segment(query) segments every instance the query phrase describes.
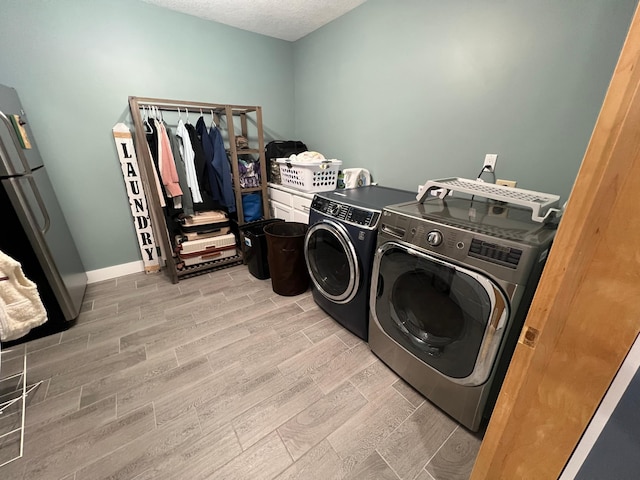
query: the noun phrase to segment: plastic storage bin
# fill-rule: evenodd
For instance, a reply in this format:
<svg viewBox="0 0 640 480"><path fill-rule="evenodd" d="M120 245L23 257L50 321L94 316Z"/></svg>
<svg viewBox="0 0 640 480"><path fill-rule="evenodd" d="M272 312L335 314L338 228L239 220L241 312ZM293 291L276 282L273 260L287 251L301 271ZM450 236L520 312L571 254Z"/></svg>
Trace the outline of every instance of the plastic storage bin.
<svg viewBox="0 0 640 480"><path fill-rule="evenodd" d="M267 246L266 235L263 228L271 223L282 222L285 220L277 219L269 219L245 224L239 228L243 232L245 248L244 257L250 273L255 277L259 279L266 279L270 278L269 268L267 254Z"/></svg>
<svg viewBox="0 0 640 480"><path fill-rule="evenodd" d="M272 281L272 288L275 293L285 296L291 296L303 293L307 290L310 280L306 265L304 253L304 240L308 227L305 223L291 222L276 222L263 227L267 241L269 269Z"/></svg>
<svg viewBox="0 0 640 480"><path fill-rule="evenodd" d="M290 186L299 190L307 192L318 192L335 190L338 178L338 174L342 161L338 160L310 161L292 161L287 158L280 158L276 160L280 167L281 185Z"/></svg>

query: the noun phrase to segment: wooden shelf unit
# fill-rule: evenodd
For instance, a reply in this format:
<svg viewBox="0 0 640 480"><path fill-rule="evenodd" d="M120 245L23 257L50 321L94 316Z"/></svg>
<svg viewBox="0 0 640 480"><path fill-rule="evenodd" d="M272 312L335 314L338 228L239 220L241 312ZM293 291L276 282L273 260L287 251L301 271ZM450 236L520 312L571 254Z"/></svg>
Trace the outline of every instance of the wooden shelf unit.
<svg viewBox="0 0 640 480"><path fill-rule="evenodd" d="M179 279L238 264L243 262L244 243L242 237L238 239L239 254L233 257L192 266L179 268L169 236L164 213L162 209L159 194L154 184L153 175L154 163L148 148L141 108L152 107L160 110L173 112L190 110L193 112L212 113L222 133L220 118L225 119L229 155L236 206L238 227L244 225L244 211L242 201L242 194L259 192L261 194L263 218L269 219L269 211L262 117L262 107L234 105L129 96L129 106L134 125L134 140L142 182L149 206L150 217L155 236L166 263L166 271L173 283L177 283ZM240 188L239 155L259 155L261 182L260 187ZM237 149L236 144L236 127L234 119L239 119L239 133L257 148ZM255 125L255 136L249 135L249 124Z"/></svg>
<svg viewBox="0 0 640 480"><path fill-rule="evenodd" d="M264 220L269 218L269 207L267 189L267 181L265 151L264 138L262 120L262 110L260 106L249 107L226 105L224 109L224 115L226 118L229 146L229 152L232 169L234 190L238 215L238 225L244 225L244 213L242 203L242 194L260 192L261 194L263 216ZM239 160L238 155L255 154L259 155L261 183L261 187L240 188L240 181L238 164ZM257 141L257 149L238 149L235 142L236 134L233 118L238 116L240 120L240 132L243 137L250 141L251 137L248 130L249 122L254 115L253 122L257 130L257 134L254 141ZM244 241L240 243L244 246Z"/></svg>

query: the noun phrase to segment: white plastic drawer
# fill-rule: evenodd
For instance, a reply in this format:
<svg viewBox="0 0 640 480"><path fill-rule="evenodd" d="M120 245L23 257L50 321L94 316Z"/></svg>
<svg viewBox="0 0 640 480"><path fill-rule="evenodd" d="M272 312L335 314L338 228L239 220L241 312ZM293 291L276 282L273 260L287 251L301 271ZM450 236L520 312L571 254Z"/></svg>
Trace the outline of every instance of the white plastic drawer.
<svg viewBox="0 0 640 480"><path fill-rule="evenodd" d="M312 199L307 198L293 195L293 207L294 209L302 211L308 214L309 212L312 201Z"/></svg>
<svg viewBox="0 0 640 480"><path fill-rule="evenodd" d="M291 194L274 188L270 188L269 191L270 200L275 201L288 206L293 207L292 196Z"/></svg>
<svg viewBox="0 0 640 480"><path fill-rule="evenodd" d="M309 214L296 209L297 210L293 210L293 221L296 222L308 224L309 222Z"/></svg>
<svg viewBox="0 0 640 480"><path fill-rule="evenodd" d="M294 211L291 206L282 204L278 202L271 201L270 206L271 214L272 218L278 218L287 221L293 221L293 213Z"/></svg>

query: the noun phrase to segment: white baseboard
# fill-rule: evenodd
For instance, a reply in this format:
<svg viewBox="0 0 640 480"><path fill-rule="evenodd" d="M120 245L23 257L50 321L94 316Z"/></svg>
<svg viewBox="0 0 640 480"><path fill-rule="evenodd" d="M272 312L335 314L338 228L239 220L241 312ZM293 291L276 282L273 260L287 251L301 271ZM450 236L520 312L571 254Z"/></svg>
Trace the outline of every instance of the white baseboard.
<svg viewBox="0 0 640 480"><path fill-rule="evenodd" d="M86 272L89 284L107 280L130 274L142 272L144 271L144 264L142 260L128 263L100 269Z"/></svg>

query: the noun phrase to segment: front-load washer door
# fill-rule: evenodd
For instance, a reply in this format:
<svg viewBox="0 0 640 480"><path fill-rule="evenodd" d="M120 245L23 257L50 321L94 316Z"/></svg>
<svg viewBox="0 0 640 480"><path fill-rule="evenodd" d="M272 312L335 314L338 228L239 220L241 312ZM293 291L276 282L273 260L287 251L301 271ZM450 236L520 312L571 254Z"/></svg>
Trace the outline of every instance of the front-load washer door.
<svg viewBox="0 0 640 480"><path fill-rule="evenodd" d="M499 287L487 277L465 268L442 260L427 253L395 242L388 242L378 248L374 261L371 296L371 309L374 319L387 334L406 350L451 380L464 385L480 385L487 380L496 357L509 313L507 302Z"/></svg>
<svg viewBox="0 0 640 480"><path fill-rule="evenodd" d="M356 295L360 281L360 271L354 247L345 228L337 222L326 220L317 223L309 228L305 238L305 257L311 280L320 293L329 300L340 304L349 302Z"/></svg>

